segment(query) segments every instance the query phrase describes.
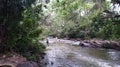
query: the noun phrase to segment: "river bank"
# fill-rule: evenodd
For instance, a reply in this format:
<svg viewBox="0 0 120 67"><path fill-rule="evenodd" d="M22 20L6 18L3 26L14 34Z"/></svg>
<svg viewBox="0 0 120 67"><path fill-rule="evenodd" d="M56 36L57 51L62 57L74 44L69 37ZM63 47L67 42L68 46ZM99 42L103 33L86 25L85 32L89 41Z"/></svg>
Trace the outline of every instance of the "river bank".
<svg viewBox="0 0 120 67"><path fill-rule="evenodd" d="M39 67L38 62L34 61L30 61L26 59L28 58L22 56L22 55L16 53L12 53L10 52L6 54L0 54L0 67Z"/></svg>
<svg viewBox="0 0 120 67"><path fill-rule="evenodd" d="M74 41L80 41L79 45L85 47L89 47L100 48L113 49L120 50L120 41L112 40L106 40L98 39L84 40L77 40L77 39ZM70 40L72 40L71 38Z"/></svg>
<svg viewBox="0 0 120 67"><path fill-rule="evenodd" d="M4 53L0 53L0 67L41 67L41 62L43 61L41 61L44 57L45 53L44 52L39 54L39 55L36 60L29 60L28 57L25 57L20 54L13 52L15 53L11 52L8 52ZM33 58L33 56L29 56L30 59L30 57ZM35 57L34 56L34 58L35 58Z"/></svg>
<svg viewBox="0 0 120 67"><path fill-rule="evenodd" d="M109 40L95 39L86 40L76 39L71 39L65 38L61 39L55 38L47 38L49 41L49 43L65 43L74 45L78 45L83 47L87 47L100 48L111 49L120 50L120 41L118 40ZM42 42L44 43L47 41L45 40Z"/></svg>

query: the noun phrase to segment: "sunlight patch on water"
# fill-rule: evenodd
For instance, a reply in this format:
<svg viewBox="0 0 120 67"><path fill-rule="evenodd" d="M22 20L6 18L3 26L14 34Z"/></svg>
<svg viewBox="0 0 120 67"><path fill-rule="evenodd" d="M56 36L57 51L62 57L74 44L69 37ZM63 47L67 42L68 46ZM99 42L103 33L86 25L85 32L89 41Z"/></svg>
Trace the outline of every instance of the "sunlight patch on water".
<svg viewBox="0 0 120 67"><path fill-rule="evenodd" d="M76 58L82 60L87 62L85 63L90 63L96 65L98 67L120 67L120 65L116 64L113 63L108 61L96 58L89 56L79 55L75 56L78 57Z"/></svg>

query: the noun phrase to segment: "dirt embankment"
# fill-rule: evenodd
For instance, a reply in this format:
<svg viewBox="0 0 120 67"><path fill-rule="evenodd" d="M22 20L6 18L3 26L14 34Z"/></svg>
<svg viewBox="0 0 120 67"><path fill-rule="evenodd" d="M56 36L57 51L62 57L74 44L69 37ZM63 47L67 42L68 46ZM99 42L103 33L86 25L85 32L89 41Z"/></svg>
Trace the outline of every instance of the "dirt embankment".
<svg viewBox="0 0 120 67"><path fill-rule="evenodd" d="M37 64L39 64L39 62L29 61L24 57L18 54L14 53L10 53L12 52L5 54L0 54L0 67L38 67L41 66ZM40 61L41 58L42 60L42 56L39 56L41 57L37 60Z"/></svg>

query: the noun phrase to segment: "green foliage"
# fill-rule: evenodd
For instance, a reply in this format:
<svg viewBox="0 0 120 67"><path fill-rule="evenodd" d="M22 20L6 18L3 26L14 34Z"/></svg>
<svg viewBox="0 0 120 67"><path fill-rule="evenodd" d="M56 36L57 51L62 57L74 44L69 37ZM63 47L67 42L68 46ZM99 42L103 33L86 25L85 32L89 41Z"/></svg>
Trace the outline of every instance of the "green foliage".
<svg viewBox="0 0 120 67"><path fill-rule="evenodd" d="M112 18L105 18L100 15L103 13L99 13L99 14L93 17L92 19L93 21L92 26L92 30L94 30L96 35L98 38L109 39L119 39L120 35L119 33L120 31L117 29L120 29L119 27L120 25L115 22L114 21L115 18L110 17ZM118 19L118 21L119 21L119 20Z"/></svg>
<svg viewBox="0 0 120 67"><path fill-rule="evenodd" d="M66 0L68 1L64 0L62 0L59 2L53 1L51 6L53 10L51 13L52 13L53 11L54 15L50 17L53 18L53 17L56 19L52 19L52 23L51 23L53 27L49 27L52 29L61 30L59 33L58 31L56 32L55 30L51 30L51 34L53 32L58 36L62 37L75 38L94 38L111 39L119 39L120 35L119 33L120 31L119 32L120 27L118 22L120 21L119 18L115 18L110 15L111 14L105 14L107 15L103 16L105 8L106 9L111 10L110 6L110 2L109 2L105 0L100 1L102 2L94 0L90 1L80 0L70 0L72 1ZM116 15L119 14L114 11L110 11L116 14ZM117 2L118 4L118 1L116 0ZM56 24L53 23L58 23ZM59 27L61 26L62 28ZM115 4L115 1L114 2Z"/></svg>
<svg viewBox="0 0 120 67"><path fill-rule="evenodd" d="M3 7L0 7L0 9L4 9L0 11L0 15L2 16L2 18L0 17L0 25L4 25L1 27L5 27L2 29L0 29L1 30L5 29L3 30L5 31L1 32L0 33L1 36L1 33L4 33L3 41L1 37L0 40L2 40L0 44L1 44L0 47L0 52L13 51L17 52L25 56L32 55L32 56L36 56L36 54L42 53L45 47L40 43L39 42L39 38L40 34L44 31L43 30L40 26L40 24L39 20L41 19L42 11L42 5L37 5L35 2L35 0L9 0L11 1L5 0L3 0L0 2Z"/></svg>

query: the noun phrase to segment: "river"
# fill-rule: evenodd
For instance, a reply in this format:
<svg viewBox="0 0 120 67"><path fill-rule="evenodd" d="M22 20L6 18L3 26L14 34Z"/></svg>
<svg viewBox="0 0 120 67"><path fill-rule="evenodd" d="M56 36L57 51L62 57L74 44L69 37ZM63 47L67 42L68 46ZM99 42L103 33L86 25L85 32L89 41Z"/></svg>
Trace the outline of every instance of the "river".
<svg viewBox="0 0 120 67"><path fill-rule="evenodd" d="M43 67L120 67L120 51L115 50L111 49L93 48L85 47L81 47L78 45L74 45L80 42L75 42L67 40L63 40L68 43L64 43L59 40L51 39L51 40L49 39L50 42L47 46L46 44L46 49L45 54L46 52L45 59L47 62L48 63L42 66ZM67 42L68 41L70 42Z"/></svg>

